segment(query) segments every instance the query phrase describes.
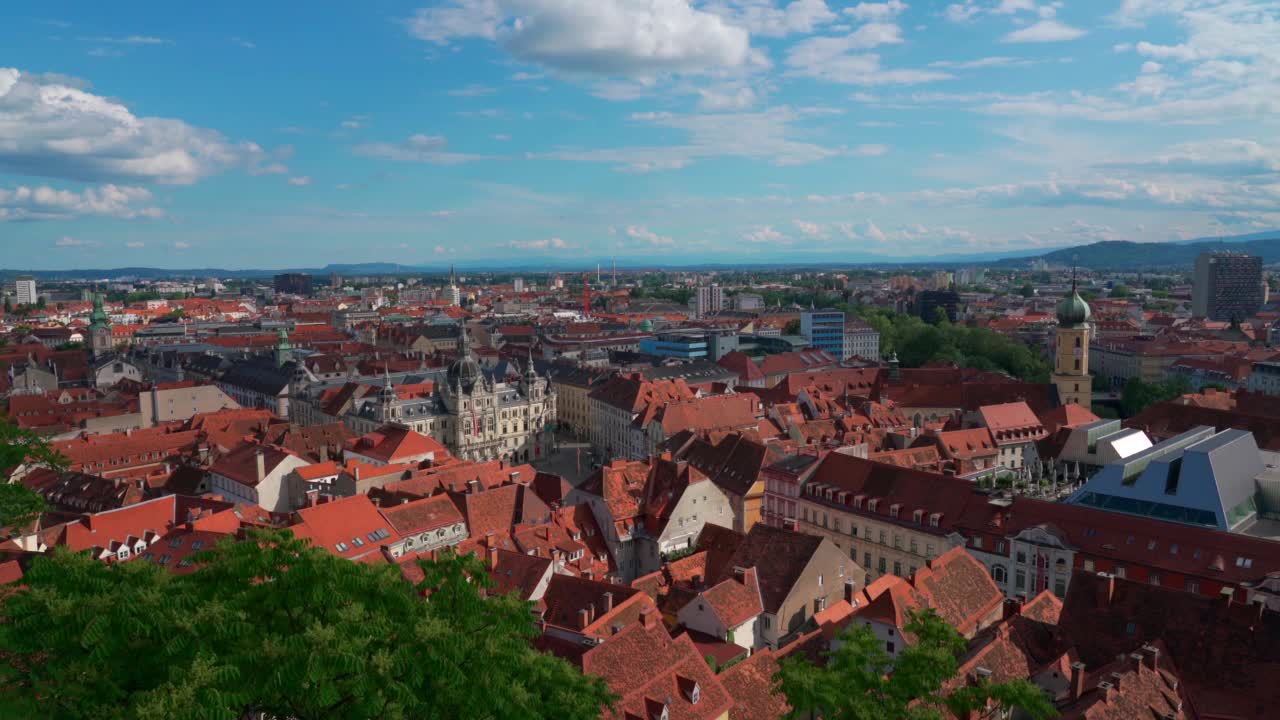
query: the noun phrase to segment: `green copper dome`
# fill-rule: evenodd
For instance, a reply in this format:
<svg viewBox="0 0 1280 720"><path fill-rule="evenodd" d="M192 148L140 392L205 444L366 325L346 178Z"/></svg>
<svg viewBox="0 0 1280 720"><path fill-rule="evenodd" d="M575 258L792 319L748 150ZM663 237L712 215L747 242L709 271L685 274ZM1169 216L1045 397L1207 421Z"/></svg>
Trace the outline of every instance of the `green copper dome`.
<svg viewBox="0 0 1280 720"><path fill-rule="evenodd" d="M1060 302L1057 306L1056 311L1059 326L1078 326L1086 324L1091 319L1091 310L1089 306L1073 287L1071 295Z"/></svg>
<svg viewBox="0 0 1280 720"><path fill-rule="evenodd" d="M647 319L641 322L639 327L640 331L645 332L651 332L653 329L653 324L651 320Z"/></svg>

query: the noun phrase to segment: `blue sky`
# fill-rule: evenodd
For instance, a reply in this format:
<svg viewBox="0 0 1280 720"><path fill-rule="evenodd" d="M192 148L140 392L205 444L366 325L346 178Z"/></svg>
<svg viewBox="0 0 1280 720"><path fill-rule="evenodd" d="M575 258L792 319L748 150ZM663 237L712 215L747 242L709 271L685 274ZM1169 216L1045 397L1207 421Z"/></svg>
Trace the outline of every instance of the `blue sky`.
<svg viewBox="0 0 1280 720"><path fill-rule="evenodd" d="M586 259L766 261L817 255L909 257L1060 246L1109 239L1154 241L1280 228L1280 4L1272 0L964 0L960 2L847 2L832 0L455 0L287 3L45 2L0 7L0 266L46 268L157 266L283 267L371 261L423 264L521 258L553 266Z"/></svg>

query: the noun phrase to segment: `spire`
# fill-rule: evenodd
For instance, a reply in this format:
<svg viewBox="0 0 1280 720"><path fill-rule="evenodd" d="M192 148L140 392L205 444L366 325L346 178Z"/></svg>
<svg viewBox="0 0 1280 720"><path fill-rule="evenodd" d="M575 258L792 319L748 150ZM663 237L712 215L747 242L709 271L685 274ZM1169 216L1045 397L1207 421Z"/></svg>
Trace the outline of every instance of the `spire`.
<svg viewBox="0 0 1280 720"><path fill-rule="evenodd" d="M452 286L457 286L456 276L455 265L451 262L449 285Z"/></svg>
<svg viewBox="0 0 1280 720"><path fill-rule="evenodd" d="M1072 293L1075 294L1077 290L1077 260L1078 256L1073 254L1072 259L1073 263L1072 267L1071 284Z"/></svg>
<svg viewBox="0 0 1280 720"><path fill-rule="evenodd" d="M459 360L470 355L469 342L465 321L459 322L459 334L457 342L457 354Z"/></svg>

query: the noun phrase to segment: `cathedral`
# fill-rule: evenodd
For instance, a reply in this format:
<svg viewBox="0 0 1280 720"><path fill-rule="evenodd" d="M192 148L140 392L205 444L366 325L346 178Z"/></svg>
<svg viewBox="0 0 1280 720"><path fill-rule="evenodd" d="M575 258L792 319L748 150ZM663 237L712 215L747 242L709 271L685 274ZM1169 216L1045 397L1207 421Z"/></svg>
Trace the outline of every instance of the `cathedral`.
<svg viewBox="0 0 1280 720"><path fill-rule="evenodd" d="M503 460L514 463L526 462L546 455L551 448L556 412L556 397L549 378L537 376L531 357L516 382L510 382L485 371L472 355L465 326L461 325L458 338L456 358L430 394L404 396L386 379L380 391L364 397L345 420L355 431L364 432L388 423L400 424L439 441L456 457L476 461Z"/></svg>

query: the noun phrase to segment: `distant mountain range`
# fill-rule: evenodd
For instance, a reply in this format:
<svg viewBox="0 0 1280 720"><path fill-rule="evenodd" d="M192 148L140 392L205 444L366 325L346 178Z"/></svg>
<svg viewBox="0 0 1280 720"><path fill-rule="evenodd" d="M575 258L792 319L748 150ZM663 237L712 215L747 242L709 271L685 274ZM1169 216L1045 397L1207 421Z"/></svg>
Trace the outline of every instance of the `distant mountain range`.
<svg viewBox="0 0 1280 720"><path fill-rule="evenodd" d="M1075 263L1084 268L1119 270L1191 269L1198 253L1226 249L1262 256L1265 264L1280 263L1280 230L1242 235L1155 243L1107 241L1046 251L1030 249L971 254L938 255L926 260L888 257L856 252L796 254L787 259L738 263L683 261L673 258L617 258L618 269L675 268L692 270L755 267L763 269L789 268L876 267L953 267L969 265L1020 267L1038 259L1060 267ZM0 269L0 278L27 273L45 280L91 280L128 277L153 280L167 278L262 278L285 272L306 273L325 278L331 274L345 276L448 273L446 264L420 265L372 262L349 264L332 264L319 268L241 269L206 268L174 269L135 267L49 271ZM469 272L485 271L506 272L573 272L592 271L599 267L609 273L613 258L558 259L525 257L521 258L457 261L457 269Z"/></svg>

